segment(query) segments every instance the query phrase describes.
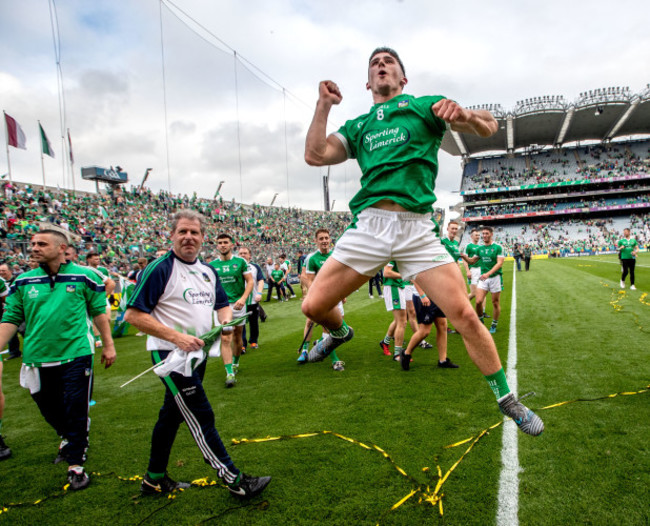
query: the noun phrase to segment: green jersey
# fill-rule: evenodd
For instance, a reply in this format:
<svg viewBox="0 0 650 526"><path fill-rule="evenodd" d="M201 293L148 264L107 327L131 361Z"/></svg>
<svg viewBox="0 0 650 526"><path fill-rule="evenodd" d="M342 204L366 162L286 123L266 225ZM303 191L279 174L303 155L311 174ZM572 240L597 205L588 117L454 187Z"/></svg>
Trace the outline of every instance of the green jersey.
<svg viewBox="0 0 650 526"><path fill-rule="evenodd" d="M280 269L275 270L271 271L271 276L273 280L277 283L281 281L284 276L284 271Z"/></svg>
<svg viewBox="0 0 650 526"><path fill-rule="evenodd" d="M331 250L324 254L317 250L308 256L306 268L306 273L313 274L317 274L322 267L325 262L333 252Z"/></svg>
<svg viewBox="0 0 650 526"><path fill-rule="evenodd" d="M349 158L356 158L362 171L361 189L349 202L350 210L355 216L364 209L383 199L390 199L409 211L417 213L429 213L436 199L434 191L438 168L437 155L447 124L432 113L431 106L445 97L439 96L416 97L402 93L387 102L375 104L368 113L345 123L334 135L343 143Z"/></svg>
<svg viewBox="0 0 650 526"><path fill-rule="evenodd" d="M461 254L459 250L459 244L458 240L452 240L448 238L444 238L440 241L454 260L455 263L461 258Z"/></svg>
<svg viewBox="0 0 650 526"><path fill-rule="evenodd" d="M481 245L476 244L472 243L469 243L465 246L464 253L470 259L476 255L478 255L478 249ZM480 268L480 259L474 263L469 265L470 268Z"/></svg>
<svg viewBox="0 0 650 526"><path fill-rule="evenodd" d="M623 238L618 241L618 247L620 251L620 255L621 259L635 259L633 252L638 246L636 239L632 238Z"/></svg>
<svg viewBox="0 0 650 526"><path fill-rule="evenodd" d="M26 323L23 351L23 360L26 365L40 366L46 363L67 363L81 356L94 354L94 342L91 317L106 313L105 287L94 270L68 262L60 265L58 274L50 276L40 267L18 276L11 287L2 321L19 326L22 322Z"/></svg>
<svg viewBox="0 0 650 526"><path fill-rule="evenodd" d="M384 286L396 287L404 289L406 285L410 283L400 278L390 278L384 277ZM392 267L392 271L399 273L399 270L396 261L391 261L386 265Z"/></svg>
<svg viewBox="0 0 650 526"><path fill-rule="evenodd" d="M0 297L8 296L7 295L9 291L9 290L5 281L3 278L0 278Z"/></svg>
<svg viewBox="0 0 650 526"><path fill-rule="evenodd" d="M487 245L480 245L476 250L477 255L480 257L479 262L481 273L484 274L490 271L497 263L499 258L503 258L503 249L501 245L494 243ZM502 275L502 268L493 273L491 277Z"/></svg>
<svg viewBox="0 0 650 526"><path fill-rule="evenodd" d="M237 256L233 256L228 260L215 259L208 264L216 269L218 275L222 286L228 298L229 303L235 303L241 298L245 291L246 283L244 275L251 273L248 269L248 263L242 258Z"/></svg>
<svg viewBox="0 0 650 526"><path fill-rule="evenodd" d="M107 278L110 278L109 271L107 268L102 266L99 266L95 269L98 271L104 276Z"/></svg>

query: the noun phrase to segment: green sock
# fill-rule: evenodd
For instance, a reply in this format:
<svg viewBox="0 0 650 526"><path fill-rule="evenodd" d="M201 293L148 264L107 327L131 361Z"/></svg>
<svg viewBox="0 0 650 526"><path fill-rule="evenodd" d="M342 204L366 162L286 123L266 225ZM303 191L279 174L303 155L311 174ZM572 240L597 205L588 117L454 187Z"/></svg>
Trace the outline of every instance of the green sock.
<svg viewBox="0 0 650 526"><path fill-rule="evenodd" d="M510 393L510 391L503 368L500 369L500 370L493 374L485 376L488 384L496 396L497 400Z"/></svg>
<svg viewBox="0 0 650 526"><path fill-rule="evenodd" d="M387 334L383 340L385 344L390 345L391 341L395 338Z"/></svg>
<svg viewBox="0 0 650 526"><path fill-rule="evenodd" d="M399 356L401 353L403 349L403 347L399 346L395 346L394 349L394 354L395 356Z"/></svg>
<svg viewBox="0 0 650 526"><path fill-rule="evenodd" d="M2 429L2 420L0 417L0 433Z"/></svg>
<svg viewBox="0 0 650 526"><path fill-rule="evenodd" d="M233 356L233 363L234 365L238 365L239 363L240 356Z"/></svg>
<svg viewBox="0 0 650 526"><path fill-rule="evenodd" d="M232 364L225 364L225 367L227 375L232 375L233 373L233 371Z"/></svg>
<svg viewBox="0 0 650 526"><path fill-rule="evenodd" d="M153 473L149 471L147 471L147 475L150 476L148 477L154 480L162 479L165 475L165 473Z"/></svg>
<svg viewBox="0 0 650 526"><path fill-rule="evenodd" d="M304 351L308 351L310 346L310 342L308 339L303 345L302 350Z"/></svg>
<svg viewBox="0 0 650 526"><path fill-rule="evenodd" d="M339 361L341 361L340 360L336 354L335 350L333 350L330 354L330 356L332 363Z"/></svg>
<svg viewBox="0 0 650 526"><path fill-rule="evenodd" d="M347 336L349 332L349 328L345 321L346 320L343 320L342 325L339 329L334 330L330 330L330 333L332 337L339 339L343 338Z"/></svg>

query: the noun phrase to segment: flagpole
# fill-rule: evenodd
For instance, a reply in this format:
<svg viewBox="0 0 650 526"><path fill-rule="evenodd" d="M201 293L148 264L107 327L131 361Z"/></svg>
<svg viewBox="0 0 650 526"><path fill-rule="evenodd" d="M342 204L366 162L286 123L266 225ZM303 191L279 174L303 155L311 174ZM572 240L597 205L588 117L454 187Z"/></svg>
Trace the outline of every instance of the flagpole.
<svg viewBox="0 0 650 526"><path fill-rule="evenodd" d="M43 149L43 141L42 132L41 134L42 127L39 120L38 122L39 126L39 135L41 138L41 144L40 153L42 169L43 185L43 192L45 193L46 189L45 174L44 168Z"/></svg>
<svg viewBox="0 0 650 526"><path fill-rule="evenodd" d="M3 110L4 121L5 125L6 137L6 150L7 154L8 174L10 183L13 183L12 178L10 161L9 144L9 133L5 110Z"/></svg>
<svg viewBox="0 0 650 526"><path fill-rule="evenodd" d="M72 152L72 148L70 136L70 130L68 127L67 132L69 151L69 158L71 174L73 193L76 193L74 173L74 157Z"/></svg>

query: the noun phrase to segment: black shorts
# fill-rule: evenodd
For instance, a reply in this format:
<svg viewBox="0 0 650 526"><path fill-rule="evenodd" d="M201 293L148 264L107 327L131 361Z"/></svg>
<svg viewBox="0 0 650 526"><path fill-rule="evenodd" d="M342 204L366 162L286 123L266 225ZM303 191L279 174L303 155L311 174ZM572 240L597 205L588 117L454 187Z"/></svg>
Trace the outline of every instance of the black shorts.
<svg viewBox="0 0 650 526"><path fill-rule="evenodd" d="M412 299L416 313L417 323L424 325L432 325L435 318L446 318L446 317L442 310L432 301L428 307L423 305L420 297L414 294Z"/></svg>

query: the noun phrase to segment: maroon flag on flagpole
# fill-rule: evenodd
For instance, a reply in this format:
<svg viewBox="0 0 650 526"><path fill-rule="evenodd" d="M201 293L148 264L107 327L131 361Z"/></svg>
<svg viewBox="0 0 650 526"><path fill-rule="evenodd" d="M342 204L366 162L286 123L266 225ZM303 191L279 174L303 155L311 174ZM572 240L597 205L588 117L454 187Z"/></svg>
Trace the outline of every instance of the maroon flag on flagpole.
<svg viewBox="0 0 650 526"><path fill-rule="evenodd" d="M5 113L5 118L7 130L7 135L8 145L13 147L22 149L26 149L26 137L21 127L17 121Z"/></svg>

